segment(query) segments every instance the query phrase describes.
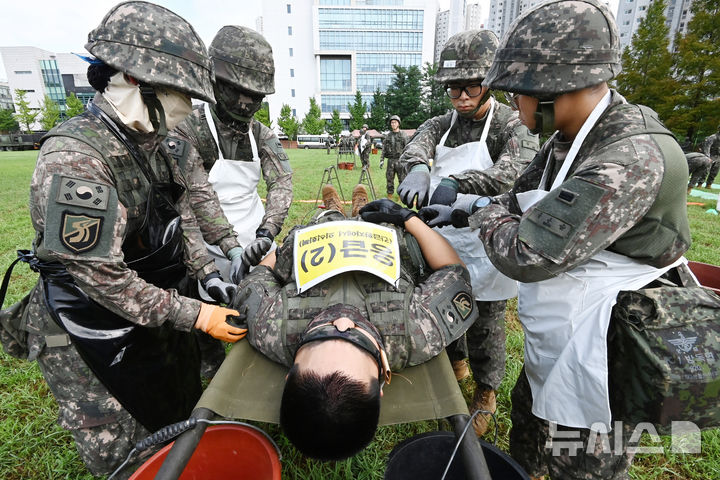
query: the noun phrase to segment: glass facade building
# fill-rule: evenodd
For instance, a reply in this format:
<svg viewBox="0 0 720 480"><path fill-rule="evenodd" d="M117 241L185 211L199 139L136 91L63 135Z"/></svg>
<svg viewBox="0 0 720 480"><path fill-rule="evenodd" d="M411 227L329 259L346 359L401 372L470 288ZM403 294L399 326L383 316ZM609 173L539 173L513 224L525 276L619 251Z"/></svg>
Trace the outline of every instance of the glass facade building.
<svg viewBox="0 0 720 480"><path fill-rule="evenodd" d="M321 109L328 117L335 108L341 113L348 113L348 104L354 102L355 91L359 90L369 109L375 90L385 91L395 76L393 65L408 67L413 65L422 66L423 33L425 14L424 8L416 6L405 6L408 2L400 0L318 0L316 20L317 30L317 54L319 58L320 78L320 99Z"/></svg>
<svg viewBox="0 0 720 480"><path fill-rule="evenodd" d="M66 96L65 91L61 75L56 60L51 59L49 60L40 60L41 71L46 93L60 108L61 114L65 112Z"/></svg>

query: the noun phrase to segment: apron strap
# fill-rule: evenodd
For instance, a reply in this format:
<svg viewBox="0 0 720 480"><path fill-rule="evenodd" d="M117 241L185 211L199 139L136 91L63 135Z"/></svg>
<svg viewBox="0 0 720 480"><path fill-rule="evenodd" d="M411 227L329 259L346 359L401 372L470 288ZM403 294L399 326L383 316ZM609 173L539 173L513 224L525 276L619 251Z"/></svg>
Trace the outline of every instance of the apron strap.
<svg viewBox="0 0 720 480"><path fill-rule="evenodd" d="M211 133L218 147L218 153L219 151L218 160L225 160L217 133L217 128L210 110L210 104L205 102L204 107L206 119L210 128ZM253 161L260 161L256 142L251 128L249 123L248 134L250 138L250 143L253 156Z"/></svg>

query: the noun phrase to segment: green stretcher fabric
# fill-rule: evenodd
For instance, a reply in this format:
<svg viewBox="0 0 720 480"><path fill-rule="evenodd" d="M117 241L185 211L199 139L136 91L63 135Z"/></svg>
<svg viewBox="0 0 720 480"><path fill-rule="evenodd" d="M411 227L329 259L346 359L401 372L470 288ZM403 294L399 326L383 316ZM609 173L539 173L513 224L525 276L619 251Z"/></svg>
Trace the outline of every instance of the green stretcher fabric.
<svg viewBox="0 0 720 480"><path fill-rule="evenodd" d="M271 361L251 347L247 341L240 341L233 346L219 370L204 392L195 408L208 408L223 417L274 423L279 423L279 409L287 368ZM440 418L469 413L445 351L425 364L409 368L392 376L391 384L384 386L379 425L386 425Z"/></svg>

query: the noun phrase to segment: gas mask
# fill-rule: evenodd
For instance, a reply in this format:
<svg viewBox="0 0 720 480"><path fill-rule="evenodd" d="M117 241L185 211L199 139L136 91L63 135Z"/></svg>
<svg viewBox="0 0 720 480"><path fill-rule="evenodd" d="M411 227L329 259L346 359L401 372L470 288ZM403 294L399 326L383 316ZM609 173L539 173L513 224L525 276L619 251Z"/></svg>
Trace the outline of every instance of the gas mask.
<svg viewBox="0 0 720 480"><path fill-rule="evenodd" d="M219 118L226 124L239 126L241 124L246 124L250 122L254 114L261 109L264 96L252 94L229 83L221 80L217 80L214 90L217 103L215 108Z"/></svg>
<svg viewBox="0 0 720 480"><path fill-rule="evenodd" d="M319 341L333 339L341 339L349 342L369 353L375 360L378 365L379 379L381 383L390 383L391 373L384 347L381 334L373 324L363 316L359 309L353 306L341 304L336 304L325 309L310 321L303 333L298 347L314 341ZM341 332L332 322L342 317L348 317L356 326ZM377 341L378 348L370 337Z"/></svg>

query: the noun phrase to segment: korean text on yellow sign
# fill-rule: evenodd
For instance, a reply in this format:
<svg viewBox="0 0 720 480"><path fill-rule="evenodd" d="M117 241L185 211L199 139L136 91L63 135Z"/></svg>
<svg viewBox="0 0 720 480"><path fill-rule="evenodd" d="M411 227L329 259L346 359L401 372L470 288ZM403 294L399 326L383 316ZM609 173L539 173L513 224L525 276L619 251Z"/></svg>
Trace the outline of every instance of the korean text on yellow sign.
<svg viewBox="0 0 720 480"><path fill-rule="evenodd" d="M399 248L395 230L368 222L348 221L338 221L315 225L296 232L294 242L294 270L298 292L302 292L319 283L338 274L350 271L364 271L375 275L396 286L400 271Z"/></svg>

